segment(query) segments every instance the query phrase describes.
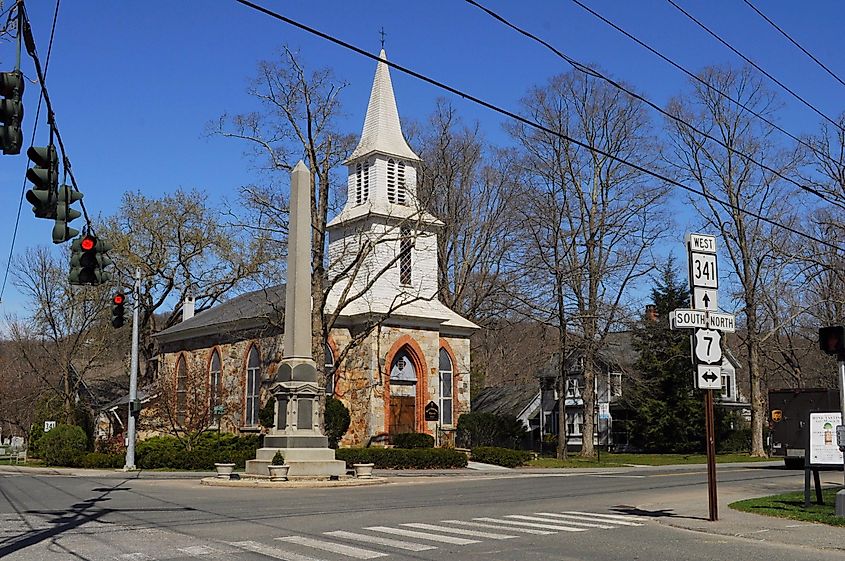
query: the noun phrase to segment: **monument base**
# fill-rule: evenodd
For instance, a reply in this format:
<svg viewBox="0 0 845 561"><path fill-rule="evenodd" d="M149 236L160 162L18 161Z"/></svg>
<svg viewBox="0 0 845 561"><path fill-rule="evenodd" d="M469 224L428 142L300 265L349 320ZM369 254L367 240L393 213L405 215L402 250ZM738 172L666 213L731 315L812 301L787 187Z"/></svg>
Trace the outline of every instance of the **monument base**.
<svg viewBox="0 0 845 561"><path fill-rule="evenodd" d="M327 448L308 447L294 448L266 447L257 450L256 459L246 461L245 475L269 476L269 467L276 452L280 452L284 455L286 464L290 466L288 477L292 479L303 478L313 479L318 478L337 478L346 475L346 463L341 460L336 460L334 450ZM315 438L313 437L297 437L301 438ZM265 442L270 437L266 437Z"/></svg>

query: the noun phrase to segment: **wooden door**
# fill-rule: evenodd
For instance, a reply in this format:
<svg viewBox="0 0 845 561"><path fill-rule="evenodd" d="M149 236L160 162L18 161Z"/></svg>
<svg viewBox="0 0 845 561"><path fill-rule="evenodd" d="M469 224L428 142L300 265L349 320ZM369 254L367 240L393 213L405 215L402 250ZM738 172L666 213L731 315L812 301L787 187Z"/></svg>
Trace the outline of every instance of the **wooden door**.
<svg viewBox="0 0 845 561"><path fill-rule="evenodd" d="M390 417L389 434L395 434L411 432L416 432L416 425L415 421L416 417L415 396L402 396L394 395L390 397Z"/></svg>

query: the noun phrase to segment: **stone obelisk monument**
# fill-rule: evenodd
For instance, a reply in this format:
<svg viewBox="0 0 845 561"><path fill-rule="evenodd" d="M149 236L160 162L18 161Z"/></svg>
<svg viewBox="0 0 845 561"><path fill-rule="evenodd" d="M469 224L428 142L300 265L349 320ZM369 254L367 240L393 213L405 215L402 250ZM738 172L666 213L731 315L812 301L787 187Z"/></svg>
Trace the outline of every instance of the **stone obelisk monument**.
<svg viewBox="0 0 845 561"><path fill-rule="evenodd" d="M335 459L334 450L329 448L327 438L321 431L319 403L325 392L323 385L319 380L311 346L311 256L312 252L311 187L310 171L300 160L291 173L290 211L285 305L283 358L270 390L276 398L275 426L265 438L263 447L257 451L257 458L247 462L246 474L269 475L268 466L277 451L281 451L290 467L288 478L332 478L346 474L345 462Z"/></svg>

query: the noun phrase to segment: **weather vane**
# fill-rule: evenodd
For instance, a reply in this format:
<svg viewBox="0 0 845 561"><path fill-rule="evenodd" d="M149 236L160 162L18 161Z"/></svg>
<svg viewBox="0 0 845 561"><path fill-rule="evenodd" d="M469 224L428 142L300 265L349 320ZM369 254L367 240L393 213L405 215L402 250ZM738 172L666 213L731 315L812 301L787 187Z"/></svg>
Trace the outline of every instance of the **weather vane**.
<svg viewBox="0 0 845 561"><path fill-rule="evenodd" d="M382 26L379 33L380 33L381 39L381 48L384 49L385 37L386 34L385 33L383 26Z"/></svg>

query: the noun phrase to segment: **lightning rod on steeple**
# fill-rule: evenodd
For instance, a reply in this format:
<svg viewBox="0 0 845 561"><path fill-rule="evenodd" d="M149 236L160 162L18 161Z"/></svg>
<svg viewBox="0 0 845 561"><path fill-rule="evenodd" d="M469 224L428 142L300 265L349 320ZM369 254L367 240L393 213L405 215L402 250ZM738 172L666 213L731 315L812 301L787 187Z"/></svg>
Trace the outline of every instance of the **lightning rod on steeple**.
<svg viewBox="0 0 845 561"><path fill-rule="evenodd" d="M380 34L381 49L384 49L385 39L385 32L383 26L382 26L379 32Z"/></svg>

